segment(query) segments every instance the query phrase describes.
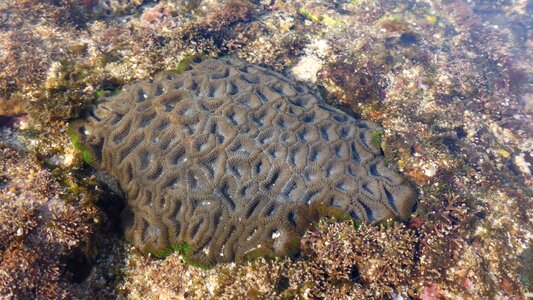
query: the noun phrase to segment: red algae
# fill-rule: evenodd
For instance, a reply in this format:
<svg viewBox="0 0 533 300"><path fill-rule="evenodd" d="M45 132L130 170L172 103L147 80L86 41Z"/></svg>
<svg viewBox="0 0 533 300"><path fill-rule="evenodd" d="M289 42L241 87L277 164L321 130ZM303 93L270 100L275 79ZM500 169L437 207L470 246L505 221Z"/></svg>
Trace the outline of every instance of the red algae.
<svg viewBox="0 0 533 300"><path fill-rule="evenodd" d="M86 245L93 229L92 223L97 216L96 211L90 207L68 203L61 199L63 190L51 173L39 166L34 157L22 155L0 144L0 172L1 176L0 203L0 220L2 224L0 228L0 295L6 298L47 298L66 299L71 295L68 268L64 261L73 253Z"/></svg>
<svg viewBox="0 0 533 300"><path fill-rule="evenodd" d="M453 298L524 298L532 292L531 260L532 114L533 92L526 82L531 75L531 39L527 30L532 9L526 1L490 3L486 1L344 1L335 4L327 1L132 1L124 6L124 1L24 1L0 1L0 115L11 119L30 113L18 126L1 124L0 140L10 145L0 159L5 169L0 177L1 211L8 215L18 215L1 228L2 270L22 277L0 277L0 294L50 297L118 295L134 299L149 298L360 298L432 299ZM94 189L102 190L101 183L91 183L88 188L61 191L66 182L56 180L44 166L60 169L64 177L91 177L79 156L69 144L64 125L101 94L110 93L131 80L148 77L160 70L177 68L181 58L194 54L231 55L313 83L328 102L347 112L378 122L385 128L379 142L390 167L408 175L419 195L420 203L408 222L354 228L350 223L325 222L306 234L297 260L256 260L240 265L222 265L208 271L188 266L176 253L163 261L143 256L134 249L126 247L119 234L102 234L91 222L90 213L74 204L50 199L61 198L94 197ZM90 238L94 240L91 266L94 271L74 285L61 275L68 271L61 259ZM119 219L119 213L104 205L98 212L109 215L98 224L105 228ZM47 211L58 209L61 222L53 230L42 228L42 220L53 221ZM105 190L98 198L104 203L115 196ZM57 250L57 257L43 252L35 245ZM38 176L28 181L30 166ZM25 195L38 199L30 205Z"/></svg>

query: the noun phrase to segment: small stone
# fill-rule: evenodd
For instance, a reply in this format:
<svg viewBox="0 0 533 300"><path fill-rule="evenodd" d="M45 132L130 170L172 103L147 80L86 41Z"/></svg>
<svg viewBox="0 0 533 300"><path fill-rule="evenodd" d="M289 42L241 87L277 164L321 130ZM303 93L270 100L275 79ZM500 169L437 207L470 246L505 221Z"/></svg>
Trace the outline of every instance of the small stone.
<svg viewBox="0 0 533 300"><path fill-rule="evenodd" d="M426 176L431 177L435 176L438 169L436 165L434 163L430 163L430 164L424 166L423 169L424 173Z"/></svg>

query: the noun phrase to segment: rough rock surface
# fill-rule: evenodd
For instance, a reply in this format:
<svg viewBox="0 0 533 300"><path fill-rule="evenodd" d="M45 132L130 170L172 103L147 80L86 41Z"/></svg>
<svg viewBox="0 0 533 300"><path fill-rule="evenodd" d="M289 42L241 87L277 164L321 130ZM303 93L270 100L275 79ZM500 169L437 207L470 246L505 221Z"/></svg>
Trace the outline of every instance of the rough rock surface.
<svg viewBox="0 0 533 300"><path fill-rule="evenodd" d="M408 218L415 202L414 193L401 177L386 167L375 139L379 128L370 122L356 120L338 110L323 103L304 87L275 72L236 60L224 58L195 62L184 72L161 72L151 81L140 81L126 86L120 94L103 100L89 115L85 121L74 123L71 130L95 166L108 172L117 179L128 200L128 211L125 215L126 235L144 251L163 255L172 249L181 249L192 262L207 264L232 261L259 255L282 255L297 250L299 240L309 225L323 215L340 215L371 222L394 216Z"/></svg>

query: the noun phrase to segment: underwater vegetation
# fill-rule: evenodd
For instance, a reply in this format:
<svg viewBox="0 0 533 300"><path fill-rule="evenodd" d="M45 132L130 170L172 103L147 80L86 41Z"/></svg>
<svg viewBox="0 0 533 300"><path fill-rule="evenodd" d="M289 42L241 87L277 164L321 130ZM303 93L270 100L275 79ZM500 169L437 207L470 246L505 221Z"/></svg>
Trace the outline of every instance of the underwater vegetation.
<svg viewBox="0 0 533 300"><path fill-rule="evenodd" d="M2 144L0 148L0 174L2 174L0 185L0 218L2 222L0 229L0 294L4 298L20 299L25 297L48 298L66 298L72 295L68 286L79 275L75 265L82 263L84 257L82 249L87 246L100 214L92 207L82 203L88 201L82 193L72 199L72 192L66 191L54 174L43 168L32 154L23 155ZM77 259L77 263L70 262Z"/></svg>
<svg viewBox="0 0 533 300"><path fill-rule="evenodd" d="M2 274L0 288L2 298L115 297L119 295L130 298L235 297L305 298L340 297L424 299L461 298L525 298L532 290L531 260L532 114L533 93L531 85L531 1L424 0L420 1L209 1L25 0L0 2L0 141L2 148L0 183L3 232L0 249ZM372 144L381 146L386 167L410 180L418 196L416 211L403 222L390 221L378 226L323 221L303 235L298 255L290 259L256 260L242 264L219 264L208 271L190 266L178 252L162 260L140 254L137 248L125 242L119 227L121 199L94 178L103 176L84 164L83 155L70 144L66 125L100 97L107 97L135 79L148 80L159 71L177 69L182 58L197 54L215 57L229 55L283 74L300 82L330 105L351 116L379 123L384 131L372 138ZM48 228L53 210L68 225ZM69 275L73 269L80 270L77 276ZM78 217L65 218L63 211ZM30 198L39 205L26 205Z"/></svg>
<svg viewBox="0 0 533 300"><path fill-rule="evenodd" d="M203 270L182 264L179 254L173 254L166 259L152 263L145 257L137 253L131 256L127 264L135 264L135 268L130 268L126 276L131 279L119 287L120 295L133 298L152 297L158 296L169 298L216 298L220 299L251 298L261 299L268 298L282 299L301 298L326 298L339 299L362 298L379 298L386 297L393 287L411 278L415 272L414 249L416 239L415 232L400 224L387 227L362 225L356 231L352 221L337 222L330 219L322 219L316 226L309 230L301 242L301 257L294 261L278 258L272 261L261 258L242 264L220 264L209 270ZM414 296L414 289L408 293ZM395 272L399 268L403 272ZM165 274L160 277L155 274Z"/></svg>

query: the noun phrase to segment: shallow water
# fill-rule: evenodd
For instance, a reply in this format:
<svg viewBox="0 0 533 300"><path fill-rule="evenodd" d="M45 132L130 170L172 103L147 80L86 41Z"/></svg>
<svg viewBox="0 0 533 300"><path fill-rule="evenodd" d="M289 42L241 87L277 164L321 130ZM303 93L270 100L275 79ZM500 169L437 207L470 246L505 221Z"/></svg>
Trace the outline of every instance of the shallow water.
<svg viewBox="0 0 533 300"><path fill-rule="evenodd" d="M533 94L531 76L532 1L252 1L130 1L112 0L0 1L0 220L0 294L5 298L127 297L132 298L290 298L295 297L427 299L458 298L528 298L532 294L531 253L531 187ZM177 253L161 261L142 255L123 238L119 220L124 203L101 179L74 148L66 131L68 124L99 99L118 92L122 86L137 79L145 79L162 70L177 69L181 60L197 53L214 57L229 55L282 73L309 87L325 101L357 118L374 121L384 128L380 144L389 167L403 174L417 191L418 205L407 222L392 221L372 226L324 221L304 235L298 256L285 260L258 260L242 265L223 264L206 271L187 265Z"/></svg>

